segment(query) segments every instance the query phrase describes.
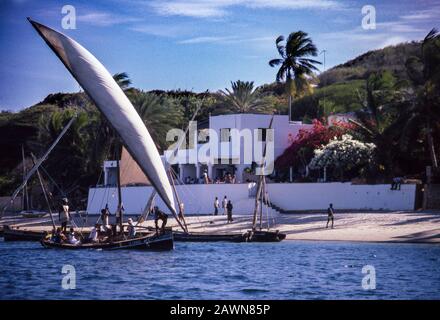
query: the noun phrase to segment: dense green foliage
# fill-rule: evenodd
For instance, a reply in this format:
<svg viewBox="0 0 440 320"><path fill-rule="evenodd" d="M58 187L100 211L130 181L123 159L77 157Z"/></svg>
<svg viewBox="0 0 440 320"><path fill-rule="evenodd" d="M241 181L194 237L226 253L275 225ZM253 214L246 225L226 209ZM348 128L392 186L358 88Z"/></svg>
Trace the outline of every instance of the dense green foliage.
<svg viewBox="0 0 440 320"><path fill-rule="evenodd" d="M368 174L373 177L406 174L420 176L427 164L435 167L440 147L440 87L439 83L440 43L438 34L433 30L422 43L409 43L370 52L329 70L316 77L312 72L318 62L309 58L317 55L317 49L305 33L291 33L285 43L283 36L277 39L276 44L280 57L271 61L271 66L279 66L276 76L278 81L255 88L252 82L232 81L232 88L217 92L164 91L158 90L146 92L133 88L127 74L119 73L114 76L143 119L159 149L164 150L170 143L164 140L169 128L185 128L197 109L196 120L206 125L209 115L242 112L287 114L289 95L295 98L292 105L292 118L310 122L317 118L325 122L327 116L334 113L349 113L356 114L355 129L352 133L358 140L376 145L377 160ZM0 113L0 146L2 153L0 160L0 195L9 194L20 182L22 175L20 146L24 145L29 163L31 152L40 157L58 135L71 117L77 114L75 123L58 145L44 165L62 190L67 193L79 192L84 198L89 185L97 183L103 159L115 157L118 140L110 126L84 92L50 94L40 103L16 113L4 111ZM284 167L291 166L296 156L285 154ZM309 91L311 82L317 84L315 89ZM309 147L307 157L309 161L313 150ZM301 166L308 162L302 159Z"/></svg>
<svg viewBox="0 0 440 320"><path fill-rule="evenodd" d="M350 120L355 127L352 133L362 142L372 143L376 147L374 160L362 173L363 177L373 181L382 181L396 175L403 175L424 178L425 166L431 165L434 170L434 180L439 178L438 161L438 152L440 145L440 36L434 28L421 43L409 43L370 52L344 64L336 67L320 75L320 84L316 91L297 100L292 107L293 116L305 119L324 118L333 113L349 113L356 118ZM288 155L283 154L283 159L289 159Z"/></svg>

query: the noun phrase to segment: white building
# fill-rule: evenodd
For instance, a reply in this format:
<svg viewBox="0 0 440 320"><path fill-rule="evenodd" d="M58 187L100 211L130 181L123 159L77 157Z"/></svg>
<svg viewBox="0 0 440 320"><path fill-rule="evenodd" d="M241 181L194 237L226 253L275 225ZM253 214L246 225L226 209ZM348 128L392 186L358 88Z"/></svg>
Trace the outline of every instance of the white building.
<svg viewBox="0 0 440 320"><path fill-rule="evenodd" d="M211 181L224 177L226 173L235 174L237 184L247 182L242 172L260 162L266 140L273 142L273 148L267 148L267 162L273 162L293 141L301 129L310 129L311 125L294 122L290 122L287 115L275 115L272 126L273 136L268 130L272 115L256 114L227 114L229 115L209 116L209 128L196 128L187 140L184 146L192 145L192 148L180 147L173 164L175 169L182 181L189 179L201 181L205 172ZM105 185L116 185L116 162L107 160L104 165L105 178ZM169 160L173 151L169 150L162 156L165 166L170 165ZM200 137L209 134L205 141L200 141Z"/></svg>
<svg viewBox="0 0 440 320"><path fill-rule="evenodd" d="M211 134L209 142L194 144L194 148L180 148L173 167L183 181L188 177L195 179L202 176L205 171L211 180L215 180L217 176L221 177L226 173L236 173L236 184L203 184L177 185L176 188L181 200L185 205L186 214L213 214L213 202L216 196L221 200L225 195L231 200L234 206L234 214L251 214L254 208L256 183L246 181L245 168L252 166L252 161L258 160L252 151L250 159L245 159L244 144L229 138L229 133L236 129L240 131L247 129L253 132L252 144L256 143L257 148L262 146L261 140L273 139L273 161L293 142L300 129L310 129L311 125L288 121L288 116L280 115L274 116L273 127L273 136L261 129L268 129L271 115L243 114L209 116L209 126ZM323 210L331 201L338 209L393 210L413 210L415 202L415 185L404 185L399 192L390 190L389 185L354 185L350 183L268 183L268 191L272 203L283 210ZM121 162L122 199L127 214L141 214L153 190L147 179L132 159L127 159L123 152ZM104 161L104 186L90 187L87 208L88 213L98 213L107 204L111 212L115 212L117 206L116 161ZM212 146L217 146L216 150L209 150L206 156L199 157L210 141ZM165 166L169 166L170 153L166 151L162 158ZM168 212L162 200L157 198L157 205ZM208 128L202 128L197 132L204 132Z"/></svg>

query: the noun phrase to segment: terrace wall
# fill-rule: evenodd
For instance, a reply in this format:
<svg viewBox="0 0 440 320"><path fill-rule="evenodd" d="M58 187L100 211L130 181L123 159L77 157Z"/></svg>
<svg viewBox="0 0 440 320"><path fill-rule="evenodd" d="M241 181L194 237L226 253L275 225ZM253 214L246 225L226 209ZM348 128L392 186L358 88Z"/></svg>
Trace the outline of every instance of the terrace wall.
<svg viewBox="0 0 440 320"><path fill-rule="evenodd" d="M350 183L274 183L267 186L272 203L285 210L325 210L330 202L338 209L367 210L413 210L415 205L416 185L402 185L401 191L391 191L389 185L354 185ZM198 185L188 185L176 186L180 197L184 201L186 214L213 214L213 203L216 196L221 201L225 194L232 202L234 206L233 214L252 214L254 206L254 199L251 194L255 191L255 184L217 184L207 185L202 184ZM125 209L127 214L140 214L144 207L152 191L152 187L145 186L143 187L122 187L122 196ZM90 188L87 212L92 213L98 213L108 202L111 213L115 211L117 203L117 188ZM155 203L161 208L165 210L165 206L158 196Z"/></svg>
<svg viewBox="0 0 440 320"><path fill-rule="evenodd" d="M339 209L368 210L413 210L415 205L416 184L408 184L402 185L400 191L390 190L390 185L356 185L349 183L304 183L280 184L276 183L267 185L272 202L285 210L322 210L327 208L329 203L333 203L334 207Z"/></svg>

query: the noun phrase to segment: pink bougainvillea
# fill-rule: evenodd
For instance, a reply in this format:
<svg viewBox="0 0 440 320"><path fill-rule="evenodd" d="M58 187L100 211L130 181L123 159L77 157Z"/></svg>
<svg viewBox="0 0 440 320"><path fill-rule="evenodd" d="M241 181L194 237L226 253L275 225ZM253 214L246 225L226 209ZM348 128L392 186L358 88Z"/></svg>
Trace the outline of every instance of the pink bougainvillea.
<svg viewBox="0 0 440 320"><path fill-rule="evenodd" d="M344 122L332 122L332 126L327 126L318 120L313 120L313 127L310 129L301 129L289 147L276 159L275 163L276 169L285 169L291 167L297 167L300 165L306 166L314 155L313 151L318 148L328 143L332 139L336 137L341 137L341 136L354 128L351 124ZM287 138L291 139L293 138L289 137Z"/></svg>

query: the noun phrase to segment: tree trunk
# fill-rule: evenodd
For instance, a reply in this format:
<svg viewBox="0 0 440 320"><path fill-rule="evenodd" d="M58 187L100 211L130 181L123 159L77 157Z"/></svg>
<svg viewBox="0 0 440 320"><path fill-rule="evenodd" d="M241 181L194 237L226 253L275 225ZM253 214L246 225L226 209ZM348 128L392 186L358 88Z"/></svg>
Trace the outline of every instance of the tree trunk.
<svg viewBox="0 0 440 320"><path fill-rule="evenodd" d="M293 95L289 94L288 101L288 108L289 122L292 121L291 105L292 103L292 96Z"/></svg>
<svg viewBox="0 0 440 320"><path fill-rule="evenodd" d="M430 153L431 160L433 168L436 172L438 169L438 163L435 151L435 147L432 134L431 127L429 123L428 122L427 129L427 140Z"/></svg>

